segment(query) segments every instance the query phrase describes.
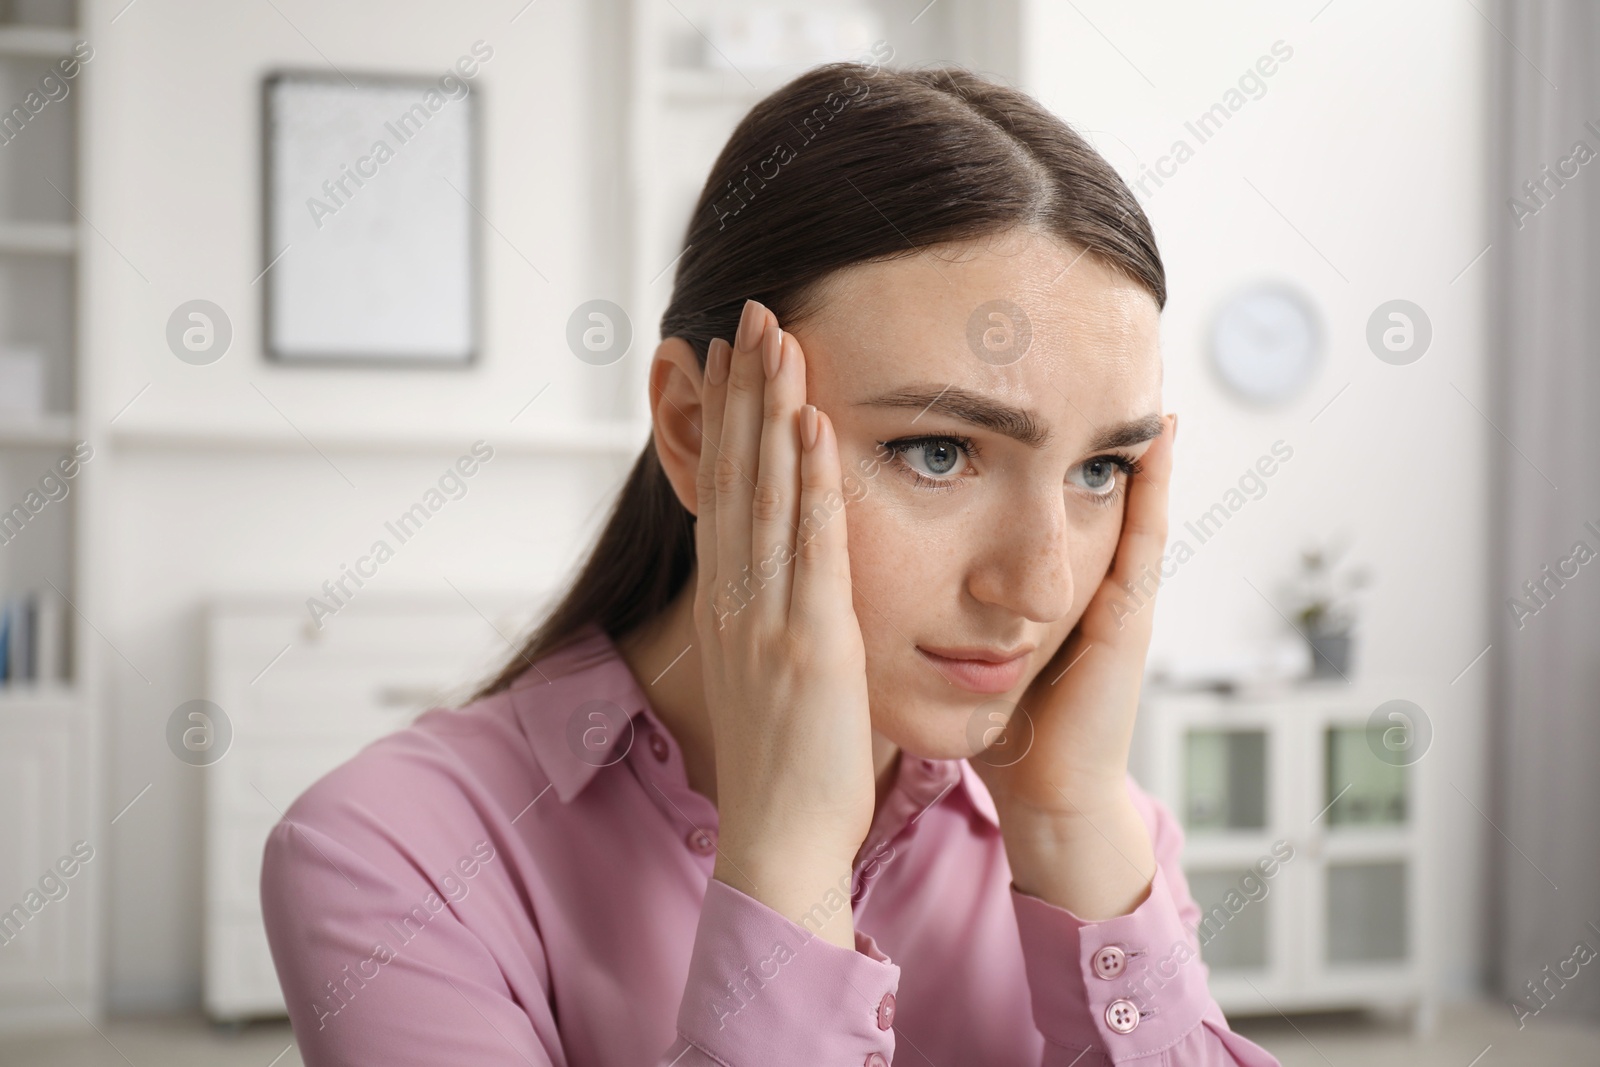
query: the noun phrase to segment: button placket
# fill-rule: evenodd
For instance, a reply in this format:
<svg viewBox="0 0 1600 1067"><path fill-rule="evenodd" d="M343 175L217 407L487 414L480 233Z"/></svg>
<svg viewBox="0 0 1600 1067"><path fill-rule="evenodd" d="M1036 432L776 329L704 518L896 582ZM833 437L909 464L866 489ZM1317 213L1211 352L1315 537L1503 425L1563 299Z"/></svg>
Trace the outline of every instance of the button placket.
<svg viewBox="0 0 1600 1067"><path fill-rule="evenodd" d="M895 825L892 818L879 822L876 818L860 851L861 859L851 873L855 888L852 894L852 907L861 907L888 861L878 859L882 849L907 847L915 834L921 817L937 802L950 794L960 783L959 772L949 781L934 788L921 780L939 769L936 761L917 757L915 764L902 763L901 773L889 795L888 805L902 805L903 820ZM911 771L920 771L922 778L904 776Z"/></svg>
<svg viewBox="0 0 1600 1067"><path fill-rule="evenodd" d="M645 744L634 746L626 762L653 805L668 823L687 850L701 857L709 857L715 854L719 822L713 805L701 795L690 790L681 763L674 767L672 761L672 742L659 724L649 720L638 727Z"/></svg>

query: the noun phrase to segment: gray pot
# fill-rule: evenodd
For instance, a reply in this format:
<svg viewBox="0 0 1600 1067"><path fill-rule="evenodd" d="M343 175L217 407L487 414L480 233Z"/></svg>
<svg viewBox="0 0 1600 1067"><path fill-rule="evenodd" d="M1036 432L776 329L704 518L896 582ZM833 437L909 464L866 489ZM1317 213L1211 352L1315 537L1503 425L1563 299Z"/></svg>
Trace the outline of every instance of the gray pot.
<svg viewBox="0 0 1600 1067"><path fill-rule="evenodd" d="M1353 642L1351 631L1336 632L1310 632L1308 637L1313 659L1312 678L1347 678L1350 672L1351 655Z"/></svg>

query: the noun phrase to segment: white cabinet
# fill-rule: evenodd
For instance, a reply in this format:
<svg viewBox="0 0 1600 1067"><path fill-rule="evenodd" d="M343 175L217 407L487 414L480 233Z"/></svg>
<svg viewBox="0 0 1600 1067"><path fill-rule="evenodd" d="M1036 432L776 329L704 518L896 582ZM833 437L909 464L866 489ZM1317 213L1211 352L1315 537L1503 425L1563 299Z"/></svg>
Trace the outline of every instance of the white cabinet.
<svg viewBox="0 0 1600 1067"><path fill-rule="evenodd" d="M262 853L268 832L302 791L374 739L402 728L430 706L453 706L518 646L535 597L507 599L474 594L471 603L491 614L487 618L465 602L402 601L348 606L318 631L301 603L222 603L208 612L207 699L215 705L208 728L232 730L228 749L206 767L204 1004L209 1015L222 1021L284 1014L284 1005L265 935L258 895Z"/></svg>
<svg viewBox="0 0 1600 1067"><path fill-rule="evenodd" d="M1428 875L1427 721L1392 701L1404 685L1341 682L1309 683L1271 693L1244 695L1147 690L1142 701L1132 764L1135 777L1169 806L1185 829L1184 869L1202 914L1197 932L1212 991L1226 1013L1243 1015L1326 1008L1407 1008L1419 1029L1429 1026L1432 1006L1426 980L1430 932L1424 894Z"/></svg>

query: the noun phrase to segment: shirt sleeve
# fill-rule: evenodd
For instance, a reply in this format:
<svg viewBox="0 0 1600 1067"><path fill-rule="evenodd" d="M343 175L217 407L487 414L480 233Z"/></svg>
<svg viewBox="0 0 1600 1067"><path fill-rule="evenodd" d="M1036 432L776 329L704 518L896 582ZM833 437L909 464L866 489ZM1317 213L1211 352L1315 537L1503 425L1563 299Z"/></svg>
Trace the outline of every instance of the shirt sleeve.
<svg viewBox="0 0 1600 1067"><path fill-rule="evenodd" d="M888 1067L894 1051L893 1012L901 972L868 935L856 930L854 950L837 946L728 884L712 878L707 887L678 1021L679 1035L705 1057L684 1059L684 1063L738 1067L810 1067L833 1062ZM840 894L834 906L850 907L849 899Z"/></svg>
<svg viewBox="0 0 1600 1067"><path fill-rule="evenodd" d="M1131 913L1101 921L1090 921L1011 886L1036 1025L1046 1040L1041 1067L1171 1063L1194 1067L1279 1067L1278 1059L1231 1030L1207 986L1208 973L1193 932L1201 916L1180 864L1183 831L1166 806L1129 783L1150 832L1157 866L1148 895Z"/></svg>
<svg viewBox="0 0 1600 1067"><path fill-rule="evenodd" d="M545 1067L563 1061L553 1024L541 1031L526 1009L515 1001L488 948L470 931L422 872L368 859L365 836L359 850L313 824L294 820L294 810L274 827L265 846L260 890L267 937L300 1054L306 1067L408 1067L446 1063L507 1067ZM375 916L400 916L399 926L374 929Z"/></svg>
<svg viewBox="0 0 1600 1067"><path fill-rule="evenodd" d="M297 818L294 809L272 830L265 847L260 888L268 942L305 1067L422 1067L445 1063L492 1067L546 1067L567 1062L554 1016L545 1004L515 998L491 952L415 864L386 862L382 841L362 833L360 842L342 842L348 823L334 833ZM712 879L704 900L678 1016L678 1035L656 1060L658 1067L808 1067L821 1063L888 1064L893 1051L892 1006L900 972L869 936L857 931L855 950L838 947L732 887ZM393 928L374 944L373 916L410 914L426 925L426 934L405 942L406 930Z"/></svg>

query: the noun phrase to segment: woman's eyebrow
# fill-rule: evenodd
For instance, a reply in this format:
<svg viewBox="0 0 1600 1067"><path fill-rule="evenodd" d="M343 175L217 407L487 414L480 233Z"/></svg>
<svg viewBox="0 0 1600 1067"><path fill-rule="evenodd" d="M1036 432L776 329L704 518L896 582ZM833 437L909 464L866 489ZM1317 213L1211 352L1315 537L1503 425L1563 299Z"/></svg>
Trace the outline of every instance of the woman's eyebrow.
<svg viewBox="0 0 1600 1067"><path fill-rule="evenodd" d="M857 402L857 406L876 406L938 411L949 416L1009 437L1033 448L1041 448L1053 439L1054 433L1045 421L1031 410L1008 405L990 397L954 386L938 389L923 385L914 385ZM1088 447L1090 451L1133 446L1160 436L1164 422L1159 414L1152 413L1136 419L1099 430L1092 437Z"/></svg>

